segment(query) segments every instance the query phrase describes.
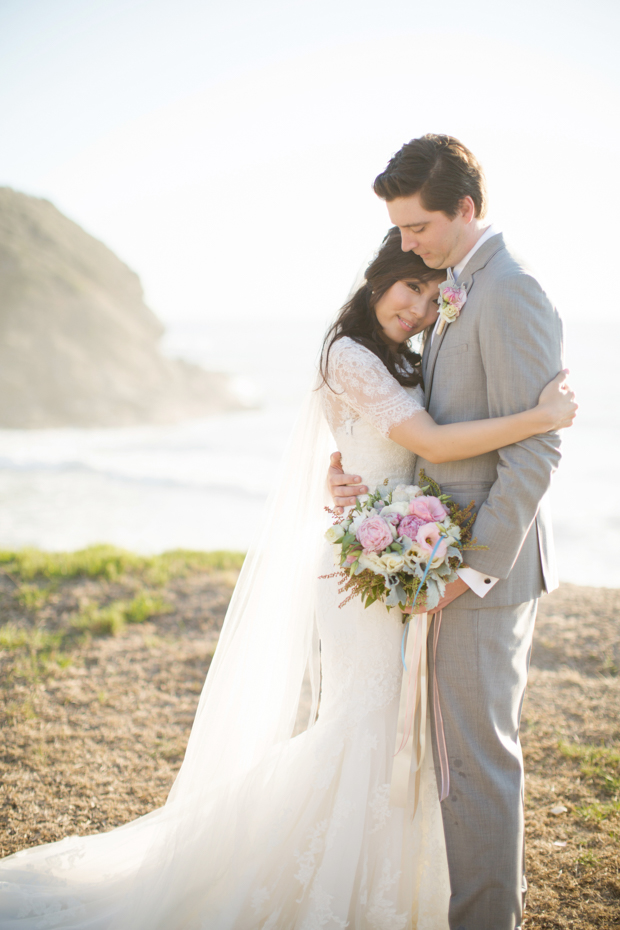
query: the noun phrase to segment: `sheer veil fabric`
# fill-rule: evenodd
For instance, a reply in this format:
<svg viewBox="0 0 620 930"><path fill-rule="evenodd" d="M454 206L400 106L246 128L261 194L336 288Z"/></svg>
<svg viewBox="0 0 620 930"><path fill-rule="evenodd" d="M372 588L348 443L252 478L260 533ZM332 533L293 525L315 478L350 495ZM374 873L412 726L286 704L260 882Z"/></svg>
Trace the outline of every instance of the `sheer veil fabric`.
<svg viewBox="0 0 620 930"><path fill-rule="evenodd" d="M230 893L230 881L240 890L251 881L256 843L263 842L257 799L267 807L281 753L285 752L295 727L304 680L309 674L314 694L308 724L315 719L318 697L318 643L315 620L317 579L328 519L323 507L327 502L324 467L333 443L321 409L320 391L310 391L300 412L266 507L263 526L246 558L227 615L200 701L183 764L164 807L108 833L72 838L12 855L0 862L0 927L4 930L56 927L65 929L167 930L210 926L208 913L200 913L206 876L212 890L213 908ZM217 923L217 929L236 925L233 910Z"/></svg>

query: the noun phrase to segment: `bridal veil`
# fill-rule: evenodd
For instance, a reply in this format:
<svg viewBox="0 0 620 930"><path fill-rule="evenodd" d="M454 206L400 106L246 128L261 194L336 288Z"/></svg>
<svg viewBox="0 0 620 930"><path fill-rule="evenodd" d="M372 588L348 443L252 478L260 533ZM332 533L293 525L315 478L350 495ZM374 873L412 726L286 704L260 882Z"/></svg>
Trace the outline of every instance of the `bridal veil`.
<svg viewBox="0 0 620 930"><path fill-rule="evenodd" d="M208 882L217 908L218 887L228 901L231 887L242 889L251 883L251 856L244 853L260 847L260 814L256 800L266 795L280 755L293 733L315 722L319 693L318 641L315 622L315 594L326 519L325 468L332 441L322 412L319 391L311 391L306 398L279 469L258 536L248 553L226 616L219 643L203 689L184 760L165 806L109 833L74 838L18 853L0 862L0 925L3 930L29 930L41 927L58 927L64 930L165 930L194 924L199 913L204 919L204 886ZM305 721L299 721L301 693L309 677L313 697Z"/></svg>

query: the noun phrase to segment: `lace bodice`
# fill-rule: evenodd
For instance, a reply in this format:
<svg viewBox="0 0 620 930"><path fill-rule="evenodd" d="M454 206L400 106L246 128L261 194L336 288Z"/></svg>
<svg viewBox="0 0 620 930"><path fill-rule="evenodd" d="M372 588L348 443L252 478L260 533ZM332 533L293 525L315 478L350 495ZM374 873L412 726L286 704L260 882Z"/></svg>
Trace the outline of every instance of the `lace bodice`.
<svg viewBox="0 0 620 930"><path fill-rule="evenodd" d="M322 387L322 403L328 423L342 457L344 473L359 474L370 489L387 479L390 484L407 483L413 476L415 455L388 438L390 430L425 408L422 387L406 388L399 384L379 358L371 351L347 336L333 343L329 357L328 385Z"/></svg>

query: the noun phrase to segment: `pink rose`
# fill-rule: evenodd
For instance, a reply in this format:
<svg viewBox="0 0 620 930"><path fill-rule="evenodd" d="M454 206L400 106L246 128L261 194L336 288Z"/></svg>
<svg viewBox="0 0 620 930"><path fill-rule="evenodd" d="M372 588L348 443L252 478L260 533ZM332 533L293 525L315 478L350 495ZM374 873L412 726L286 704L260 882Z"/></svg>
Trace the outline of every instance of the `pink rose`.
<svg viewBox="0 0 620 930"><path fill-rule="evenodd" d="M407 536L410 540L415 540L418 532L419 528L429 522L427 519L423 519L417 516L411 515L402 519L398 529L399 536Z"/></svg>
<svg viewBox="0 0 620 930"><path fill-rule="evenodd" d="M434 557L433 561L437 560L441 561L445 557L448 546L448 542L443 536L443 539L435 522L426 524L419 528L417 535L416 540L420 547L425 553L428 559L431 555L436 543L441 540Z"/></svg>
<svg viewBox="0 0 620 930"><path fill-rule="evenodd" d="M379 552L388 546L393 542L393 534L386 520L377 515L366 518L360 525L356 533L357 538L367 552Z"/></svg>
<svg viewBox="0 0 620 930"><path fill-rule="evenodd" d="M441 295L443 300L453 305L459 310L461 310L465 301L465 295L461 288L453 287L448 287L442 288Z"/></svg>
<svg viewBox="0 0 620 930"><path fill-rule="evenodd" d="M409 513L422 519L424 523L437 522L442 522L448 514L448 511L438 498L431 496L420 496L411 501L409 507Z"/></svg>

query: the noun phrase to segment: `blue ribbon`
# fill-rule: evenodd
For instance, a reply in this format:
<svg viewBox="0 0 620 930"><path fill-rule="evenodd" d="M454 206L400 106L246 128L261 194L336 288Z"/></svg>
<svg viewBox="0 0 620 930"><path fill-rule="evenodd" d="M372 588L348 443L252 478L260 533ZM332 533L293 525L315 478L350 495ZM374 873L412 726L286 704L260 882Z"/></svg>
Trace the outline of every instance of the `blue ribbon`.
<svg viewBox="0 0 620 930"><path fill-rule="evenodd" d="M426 579L436 552L444 537L440 537L436 543L428 560L421 580L416 590L412 604L412 610L415 605L418 594ZM410 621L406 622L401 643L401 656L402 662L405 672L407 671L405 656L406 642Z"/></svg>

